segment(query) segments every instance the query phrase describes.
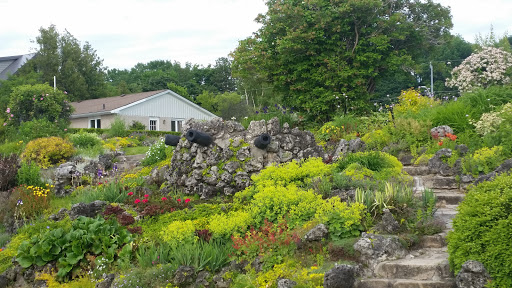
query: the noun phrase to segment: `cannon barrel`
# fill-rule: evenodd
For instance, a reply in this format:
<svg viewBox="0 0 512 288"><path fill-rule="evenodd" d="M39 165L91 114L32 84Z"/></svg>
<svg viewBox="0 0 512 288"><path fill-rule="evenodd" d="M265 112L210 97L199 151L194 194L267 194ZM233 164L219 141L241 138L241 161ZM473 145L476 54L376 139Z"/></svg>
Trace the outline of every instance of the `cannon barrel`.
<svg viewBox="0 0 512 288"><path fill-rule="evenodd" d="M269 135L270 134L264 133L255 138L254 143L254 145L258 148L263 150L264 149L269 145L271 141L271 136Z"/></svg>
<svg viewBox="0 0 512 288"><path fill-rule="evenodd" d="M168 134L166 134L164 143L169 146L177 146L180 140L180 136Z"/></svg>
<svg viewBox="0 0 512 288"><path fill-rule="evenodd" d="M189 129L191 130L188 130L185 136L185 138L189 141L193 143L197 143L197 144L202 146L206 146L210 145L213 141L211 136L205 133L193 129Z"/></svg>

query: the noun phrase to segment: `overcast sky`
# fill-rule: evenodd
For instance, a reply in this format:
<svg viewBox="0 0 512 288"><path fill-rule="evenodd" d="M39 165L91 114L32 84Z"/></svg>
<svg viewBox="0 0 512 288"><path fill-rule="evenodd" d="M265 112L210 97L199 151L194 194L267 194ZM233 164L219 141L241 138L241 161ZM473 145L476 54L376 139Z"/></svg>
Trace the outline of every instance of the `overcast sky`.
<svg viewBox="0 0 512 288"><path fill-rule="evenodd" d="M61 33L65 28L81 42L88 41L108 68L129 69L139 62L146 63L152 60L169 60L203 65L214 64L217 58L226 56L237 47L238 41L247 38L260 27L253 21L257 15L266 11L264 0L93 0L80 1L59 0L0 0L0 9L2 16L0 27L0 57L24 54L33 51L36 45L30 42L39 34L38 29L54 24ZM454 25L452 33L462 35L468 42L473 42L477 33L488 34L492 23L496 36L502 36L505 32L512 33L512 19L510 15L512 8L512 0L433 0L445 6L451 6Z"/></svg>

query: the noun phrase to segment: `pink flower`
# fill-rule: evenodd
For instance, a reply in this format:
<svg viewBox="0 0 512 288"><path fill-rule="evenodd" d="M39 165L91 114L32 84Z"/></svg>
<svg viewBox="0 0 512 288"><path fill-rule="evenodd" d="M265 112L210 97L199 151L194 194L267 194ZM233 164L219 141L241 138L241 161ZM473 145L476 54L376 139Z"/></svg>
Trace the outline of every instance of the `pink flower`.
<svg viewBox="0 0 512 288"><path fill-rule="evenodd" d="M163 200L161 201L164 201L169 200L165 197L160 198Z"/></svg>
<svg viewBox="0 0 512 288"><path fill-rule="evenodd" d="M185 203L191 202L190 201L190 199L188 197L186 200L185 198Z"/></svg>
<svg viewBox="0 0 512 288"><path fill-rule="evenodd" d="M143 203L147 203L148 201L148 199L143 199L142 201Z"/></svg>
<svg viewBox="0 0 512 288"><path fill-rule="evenodd" d="M10 113L10 108L7 108L6 113Z"/></svg>
<svg viewBox="0 0 512 288"><path fill-rule="evenodd" d="M4 126L6 126L8 124L4 122L3 125Z"/></svg>
<svg viewBox="0 0 512 288"><path fill-rule="evenodd" d="M144 197L147 198L150 196L147 194L145 194Z"/></svg>
<svg viewBox="0 0 512 288"><path fill-rule="evenodd" d="M64 94L68 94L67 91L64 91Z"/></svg>
<svg viewBox="0 0 512 288"><path fill-rule="evenodd" d="M133 202L136 204L140 203L140 201L141 200L137 199Z"/></svg>
<svg viewBox="0 0 512 288"><path fill-rule="evenodd" d="M131 192L130 192L126 195L131 196L135 193Z"/></svg>
<svg viewBox="0 0 512 288"><path fill-rule="evenodd" d="M15 115L11 114L10 117L13 117Z"/></svg>
<svg viewBox="0 0 512 288"><path fill-rule="evenodd" d="M178 202L181 202L181 199L177 199Z"/></svg>
<svg viewBox="0 0 512 288"><path fill-rule="evenodd" d="M43 100L42 96L40 99L41 100Z"/></svg>
<svg viewBox="0 0 512 288"><path fill-rule="evenodd" d="M66 131L67 131L67 127L66 129L63 130Z"/></svg>

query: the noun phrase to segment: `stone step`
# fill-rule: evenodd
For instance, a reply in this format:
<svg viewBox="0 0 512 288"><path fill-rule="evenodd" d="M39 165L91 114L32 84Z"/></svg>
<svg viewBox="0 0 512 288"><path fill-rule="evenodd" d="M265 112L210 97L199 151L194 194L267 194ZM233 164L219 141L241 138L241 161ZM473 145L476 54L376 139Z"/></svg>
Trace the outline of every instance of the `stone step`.
<svg viewBox="0 0 512 288"><path fill-rule="evenodd" d="M436 190L436 189L449 190L459 190L459 184L453 176L427 175L429 176L425 176L421 177L424 187L425 187Z"/></svg>
<svg viewBox="0 0 512 288"><path fill-rule="evenodd" d="M455 279L447 279L438 281L424 280L397 279L363 279L355 283L357 284L354 286L357 288L456 288Z"/></svg>
<svg viewBox="0 0 512 288"><path fill-rule="evenodd" d="M427 175L431 174L431 173L430 169L426 166L403 166L403 168L402 170L412 176L420 176Z"/></svg>
<svg viewBox="0 0 512 288"><path fill-rule="evenodd" d="M420 237L419 242L417 246L419 248L441 248L446 247L447 243L446 242L446 234L447 233L444 232L433 235L425 235Z"/></svg>
<svg viewBox="0 0 512 288"><path fill-rule="evenodd" d="M466 194L462 193L453 191L439 190L434 190L434 194L436 195L438 204L447 205L457 205L461 202L462 202Z"/></svg>
<svg viewBox="0 0 512 288"><path fill-rule="evenodd" d="M403 259L382 262L377 265L375 272L378 277L390 279L404 279L428 281L441 281L441 280L453 278L453 275L450 270L448 259L448 254L445 248L438 249L434 248L422 249L414 252ZM414 256L415 253L418 256Z"/></svg>

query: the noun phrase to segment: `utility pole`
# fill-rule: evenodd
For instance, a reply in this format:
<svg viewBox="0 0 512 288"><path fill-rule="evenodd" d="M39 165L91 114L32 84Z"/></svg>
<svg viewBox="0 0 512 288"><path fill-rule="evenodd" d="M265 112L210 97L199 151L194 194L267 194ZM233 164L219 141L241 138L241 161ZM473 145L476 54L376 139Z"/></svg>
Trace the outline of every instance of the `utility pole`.
<svg viewBox="0 0 512 288"><path fill-rule="evenodd" d="M432 62L430 62L431 78L431 97L434 97L434 93L433 86L434 88L433 75L433 69Z"/></svg>

